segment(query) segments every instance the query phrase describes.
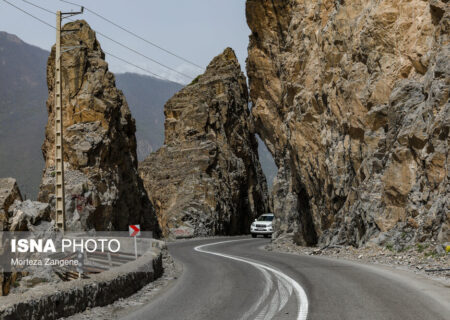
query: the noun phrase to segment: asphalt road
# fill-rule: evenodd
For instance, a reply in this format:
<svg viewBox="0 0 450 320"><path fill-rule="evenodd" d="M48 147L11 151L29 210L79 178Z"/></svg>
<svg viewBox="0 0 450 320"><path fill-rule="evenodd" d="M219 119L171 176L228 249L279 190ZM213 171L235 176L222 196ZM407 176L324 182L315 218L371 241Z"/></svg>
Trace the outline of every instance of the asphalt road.
<svg viewBox="0 0 450 320"><path fill-rule="evenodd" d="M204 320L267 319L350 320L354 319L381 320L419 320L450 319L450 288L407 272L320 257L303 256L263 251L262 247L270 240L260 238L256 239L242 238L237 240L223 239L186 241L169 244L169 252L183 267L182 276L149 304L135 311L124 319L176 320L181 319Z"/></svg>

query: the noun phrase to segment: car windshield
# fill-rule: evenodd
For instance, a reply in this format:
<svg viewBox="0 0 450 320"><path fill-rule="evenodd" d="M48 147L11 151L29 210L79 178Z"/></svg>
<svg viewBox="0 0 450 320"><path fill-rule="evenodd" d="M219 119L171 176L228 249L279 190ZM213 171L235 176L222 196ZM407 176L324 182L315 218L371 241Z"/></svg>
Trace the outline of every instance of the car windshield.
<svg viewBox="0 0 450 320"><path fill-rule="evenodd" d="M274 217L275 216L261 216L256 220L259 221L272 221Z"/></svg>

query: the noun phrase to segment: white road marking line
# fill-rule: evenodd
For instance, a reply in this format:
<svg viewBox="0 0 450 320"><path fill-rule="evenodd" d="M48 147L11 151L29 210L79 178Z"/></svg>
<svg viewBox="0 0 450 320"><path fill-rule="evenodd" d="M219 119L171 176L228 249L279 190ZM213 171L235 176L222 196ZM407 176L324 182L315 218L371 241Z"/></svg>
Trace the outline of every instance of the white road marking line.
<svg viewBox="0 0 450 320"><path fill-rule="evenodd" d="M270 274L265 270L261 268L258 268L262 274L263 274L266 285L264 288L263 293L260 297L260 299L247 311L241 318L241 320L248 320L250 317L252 315L259 309L261 304L269 297L273 284ZM259 318L254 319L259 320ZM263 319L262 317L261 320Z"/></svg>
<svg viewBox="0 0 450 320"><path fill-rule="evenodd" d="M276 311L281 311L281 310L286 304L292 292L292 288L290 285L286 284L284 280L283 279L279 279L279 283L278 286L280 294L280 302L279 309Z"/></svg>
<svg viewBox="0 0 450 320"><path fill-rule="evenodd" d="M268 307L269 309L269 305L267 303L264 308L261 311L254 319L255 320L265 320L265 312L266 314Z"/></svg>
<svg viewBox="0 0 450 320"><path fill-rule="evenodd" d="M281 278L285 280L293 289L295 291L298 302L298 313L297 320L306 320L308 312L308 301L307 296L304 290L299 283L287 275L273 268L260 263L259 263L239 257L205 250L204 248L225 243L240 241L244 240L230 240L201 245L195 247L194 250L200 252L214 255L246 263L251 265L259 269L264 269L274 274L277 278Z"/></svg>
<svg viewBox="0 0 450 320"><path fill-rule="evenodd" d="M271 300L268 305L269 307L269 308L265 314L264 320L270 320L274 317L278 310L280 303L280 298L278 289L277 288Z"/></svg>

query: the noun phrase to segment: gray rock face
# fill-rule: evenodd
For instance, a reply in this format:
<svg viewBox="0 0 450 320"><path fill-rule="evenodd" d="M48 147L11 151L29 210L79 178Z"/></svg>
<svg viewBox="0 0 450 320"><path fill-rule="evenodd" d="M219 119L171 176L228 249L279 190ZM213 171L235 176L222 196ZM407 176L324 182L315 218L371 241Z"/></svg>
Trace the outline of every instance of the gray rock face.
<svg viewBox="0 0 450 320"><path fill-rule="evenodd" d="M0 181L0 231L29 231L33 232L48 231L53 229L53 223L51 220L51 209L49 204L29 200L23 201L15 179L11 178L1 178ZM11 285L23 275L17 272L4 272L0 267L0 296L8 295L11 289ZM7 237L0 232L0 257L5 253L3 249L7 247Z"/></svg>
<svg viewBox="0 0 450 320"><path fill-rule="evenodd" d="M444 1L435 0L363 1L273 1L247 0L247 20L251 31L247 67L255 128L274 157L279 170L274 186L273 200L279 233L293 237L296 243L307 245L335 243L359 246L378 236L402 246L407 242L437 239L442 242L448 239L449 203L448 144L449 122L449 5Z"/></svg>
<svg viewBox="0 0 450 320"><path fill-rule="evenodd" d="M9 216L11 217L9 221L9 231L32 231L36 229L36 226L46 221L48 223L44 223L45 230L50 230L52 225L51 222L51 208L49 204L28 200L22 202L17 200L9 207Z"/></svg>
<svg viewBox="0 0 450 320"><path fill-rule="evenodd" d="M256 215L267 211L267 185L259 163L257 151L257 142L251 130L252 125L248 108L248 98L246 82L234 52L229 48L212 60L204 74L200 76L170 99L165 106L165 145L140 164L140 173L149 196L154 204L163 233L166 237L186 237L222 234L236 234L248 232L249 225Z"/></svg>
<svg viewBox="0 0 450 320"><path fill-rule="evenodd" d="M16 202L22 201L20 190L19 190L15 179L11 178L0 178L0 231L9 231L9 214L8 212L11 206ZM0 268L0 296L6 295L10 292L11 284L17 279L17 273L3 272L3 268ZM0 257L3 253L4 243L5 241L2 235L0 235Z"/></svg>
<svg viewBox="0 0 450 320"><path fill-rule="evenodd" d="M63 34L62 46L83 46L63 53L62 57L63 111L64 153L66 190L66 217L68 230L83 230L95 228L97 230L127 230L129 224L140 224L145 230L154 230L158 235L158 228L154 210L147 196L137 170L135 123L122 92L116 88L114 75L108 71L108 66L104 59L104 54L94 32L84 20L65 24L64 29L78 29L78 31ZM54 203L54 78L55 47L53 47L47 64L47 74L49 93L47 105L49 115L45 140L42 148L46 164L38 199L42 202Z"/></svg>
<svg viewBox="0 0 450 320"><path fill-rule="evenodd" d="M0 231L7 231L9 226L8 225L8 219L9 217L8 212L11 205L17 200L22 202L22 197L19 189L15 179L11 178L0 178Z"/></svg>
<svg viewBox="0 0 450 320"><path fill-rule="evenodd" d="M431 238L443 243L450 241L450 190L448 164L449 148L450 104L448 100L450 83L450 46L443 46L431 61L426 73L420 81L410 80L399 81L391 94L389 102L384 111L387 128L384 139L380 140L374 156L364 159L358 173L358 188L350 191L349 197L356 199L353 203L347 201L337 216L332 229L326 233L324 239L336 243L348 243L359 244L366 241L375 235L384 239L380 244L393 243L396 249L402 249L412 242L421 242Z"/></svg>

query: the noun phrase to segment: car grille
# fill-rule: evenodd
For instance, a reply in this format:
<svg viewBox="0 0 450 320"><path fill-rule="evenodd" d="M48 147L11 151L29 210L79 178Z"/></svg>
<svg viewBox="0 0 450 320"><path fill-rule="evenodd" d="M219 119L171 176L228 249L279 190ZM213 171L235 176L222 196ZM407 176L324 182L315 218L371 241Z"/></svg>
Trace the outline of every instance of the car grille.
<svg viewBox="0 0 450 320"><path fill-rule="evenodd" d="M267 226L263 224L262 225L260 224L256 224L256 227L259 228L266 228Z"/></svg>

